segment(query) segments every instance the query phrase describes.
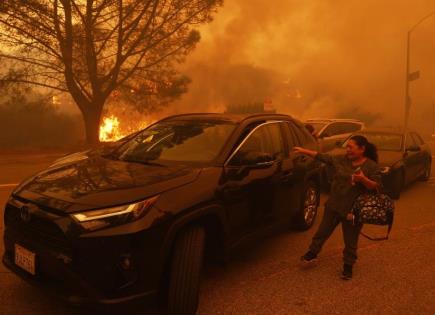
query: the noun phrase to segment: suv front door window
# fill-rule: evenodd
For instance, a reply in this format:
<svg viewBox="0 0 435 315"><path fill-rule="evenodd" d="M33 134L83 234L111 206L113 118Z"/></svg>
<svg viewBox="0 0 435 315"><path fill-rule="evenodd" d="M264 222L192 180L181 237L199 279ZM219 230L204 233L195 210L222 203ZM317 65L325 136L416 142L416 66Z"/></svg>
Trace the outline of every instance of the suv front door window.
<svg viewBox="0 0 435 315"><path fill-rule="evenodd" d="M235 152L234 156L230 159L229 164L231 166L247 166L247 164L251 164L252 160L262 155L265 158L269 158L273 161L280 159L284 156L284 147L280 128L278 123L269 123L259 127L246 137L239 149Z"/></svg>

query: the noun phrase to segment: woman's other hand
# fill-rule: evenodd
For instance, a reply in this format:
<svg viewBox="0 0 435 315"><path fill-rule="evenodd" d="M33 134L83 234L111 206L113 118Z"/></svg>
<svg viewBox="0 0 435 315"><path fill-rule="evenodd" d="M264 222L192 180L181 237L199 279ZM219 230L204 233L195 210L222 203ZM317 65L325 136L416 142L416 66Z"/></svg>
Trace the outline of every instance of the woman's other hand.
<svg viewBox="0 0 435 315"><path fill-rule="evenodd" d="M372 180L365 175L362 171L360 171L358 172L353 174L352 177L352 182L355 183L360 183L366 187L366 188L371 190L374 189L378 189L379 186L377 182Z"/></svg>
<svg viewBox="0 0 435 315"><path fill-rule="evenodd" d="M366 181L367 177L365 175L362 171L361 171L354 173L352 176L352 181L356 183L358 183Z"/></svg>

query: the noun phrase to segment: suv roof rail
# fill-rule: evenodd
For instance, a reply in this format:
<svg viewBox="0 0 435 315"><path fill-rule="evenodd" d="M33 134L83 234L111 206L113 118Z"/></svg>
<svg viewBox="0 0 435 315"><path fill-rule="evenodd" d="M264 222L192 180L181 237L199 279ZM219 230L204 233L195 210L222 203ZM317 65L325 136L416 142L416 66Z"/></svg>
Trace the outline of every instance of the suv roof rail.
<svg viewBox="0 0 435 315"><path fill-rule="evenodd" d="M270 112L242 114L227 113L205 112L192 112L194 113L189 113L177 114L165 117L160 121L175 119L177 118L197 116L199 117L204 116L212 116L226 118L231 119L235 119L239 122L259 117L272 118L276 118L280 117L295 120L292 116L285 114L276 113Z"/></svg>
<svg viewBox="0 0 435 315"><path fill-rule="evenodd" d="M334 119L336 118L331 119L325 118L314 118L305 120L307 122L313 122L317 121L326 122L353 122L362 123L364 122L358 119L348 119L342 118Z"/></svg>

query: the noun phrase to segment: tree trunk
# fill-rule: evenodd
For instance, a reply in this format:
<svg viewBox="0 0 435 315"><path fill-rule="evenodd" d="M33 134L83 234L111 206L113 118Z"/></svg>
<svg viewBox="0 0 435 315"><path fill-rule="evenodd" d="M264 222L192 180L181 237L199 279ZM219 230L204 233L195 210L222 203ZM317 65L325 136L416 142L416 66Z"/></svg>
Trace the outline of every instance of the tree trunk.
<svg viewBox="0 0 435 315"><path fill-rule="evenodd" d="M89 146L95 146L100 143L99 136L100 121L102 112L102 107L100 110L100 106L96 106L98 109L92 108L85 108L82 112L85 127L86 141Z"/></svg>

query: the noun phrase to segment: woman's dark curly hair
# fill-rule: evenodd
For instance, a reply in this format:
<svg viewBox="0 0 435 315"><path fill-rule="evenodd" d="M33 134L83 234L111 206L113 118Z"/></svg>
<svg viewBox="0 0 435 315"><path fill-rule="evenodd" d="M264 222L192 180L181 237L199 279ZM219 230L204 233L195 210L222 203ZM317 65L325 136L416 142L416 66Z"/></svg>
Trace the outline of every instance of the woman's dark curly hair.
<svg viewBox="0 0 435 315"><path fill-rule="evenodd" d="M364 152L364 156L376 162L378 162L378 155L377 148L374 144L369 142L367 138L361 135L355 135L350 138L350 140L353 140L360 148L364 147L365 148Z"/></svg>

